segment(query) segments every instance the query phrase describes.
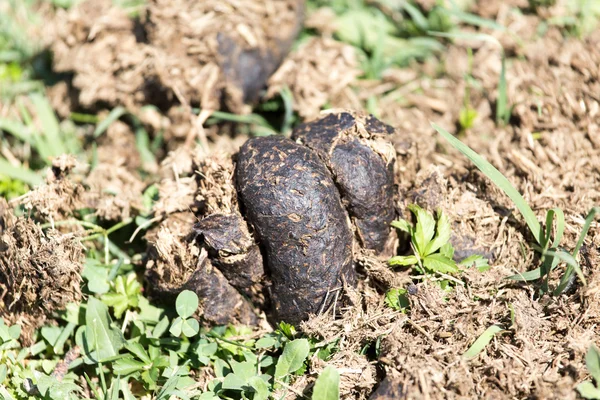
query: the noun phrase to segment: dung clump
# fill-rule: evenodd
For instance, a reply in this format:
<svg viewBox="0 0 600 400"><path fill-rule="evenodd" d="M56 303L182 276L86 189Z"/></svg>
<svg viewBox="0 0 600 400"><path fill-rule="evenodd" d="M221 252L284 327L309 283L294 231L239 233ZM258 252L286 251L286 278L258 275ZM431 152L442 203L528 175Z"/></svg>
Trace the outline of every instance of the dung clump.
<svg viewBox="0 0 600 400"><path fill-rule="evenodd" d="M164 303L173 303L180 292L184 290L190 290L196 293L200 300L200 313L205 321L216 324L236 323L249 324L255 324L257 318L249 303L231 286L221 272L213 266L208 258L205 250L199 248L193 240L173 233L166 229L160 229L155 242L151 244L148 256L146 276L150 295Z"/></svg>
<svg viewBox="0 0 600 400"><path fill-rule="evenodd" d="M211 300L208 285L218 289L217 298L228 298L229 322L240 321L240 315L248 316L244 321L251 321L261 309L272 322L284 321L296 324L342 303L340 290L357 285L355 266L367 255L373 259L395 250L398 240L389 227L395 216L395 153L387 137L394 129L367 115L342 111L332 113L316 121L300 126L294 133L296 141L280 136L261 137L248 140L234 156L222 154L194 157L195 197L186 196L189 217L197 219L193 226L183 227L173 219L187 206L182 203L170 213L161 205L160 211L164 217L157 235L153 233L146 274L149 291L171 300L184 288L194 290L204 300L203 317L210 322L217 322L207 306L222 308ZM167 178L161 184L160 193L166 193L173 183ZM176 176L178 183L189 179L191 174ZM179 232L165 233L176 226Z"/></svg>
<svg viewBox="0 0 600 400"><path fill-rule="evenodd" d="M175 180L166 178L160 183L159 192L163 195L161 200L155 204L154 212L166 216L155 233L150 231L147 237L151 243L146 264L146 281L151 296L164 302L174 302L177 294L186 289L194 291L201 300L201 315L205 321L215 324L235 323L256 324L257 317L250 303L242 294L252 299L254 304L260 304L262 297L259 282L262 278L262 260L259 249L250 237L245 221L235 211L237 207L236 193L232 182L233 168L231 161L218 156L203 158L194 155L193 170L183 171ZM182 185L186 190L195 189L194 195L163 201L180 192L171 189ZM196 225L178 223L181 219L196 221ZM181 209L195 210L195 214L190 211L182 214ZM172 206L166 207L167 203L176 203L177 207Z"/></svg>
<svg viewBox="0 0 600 400"><path fill-rule="evenodd" d="M390 237L390 224L395 216L394 191L394 169L396 156L394 149L385 136L394 132L392 128L369 116L341 112L330 114L323 118L300 126L294 130L292 137L316 152L331 170L342 197L356 227L356 232L362 244L366 248L382 252L387 245L388 251L393 251L393 245L387 244Z"/></svg>
<svg viewBox="0 0 600 400"><path fill-rule="evenodd" d="M240 150L236 174L236 181L247 217L256 230L259 242L265 251L267 268L272 281L271 297L277 318L296 324L313 314L318 313L330 291L341 288L344 280L352 285L355 279L352 261L352 235L347 214L343 207L331 174L315 153L307 148L282 137L264 137L249 140Z"/></svg>
<svg viewBox="0 0 600 400"><path fill-rule="evenodd" d="M82 296L80 287L81 279L80 274L84 264L84 248L73 234L64 234L53 229L44 233L39 225L24 216L14 217L13 210L4 199L0 199L0 317L11 320L27 318L29 325L38 326L51 312L63 309L70 302L80 301Z"/></svg>

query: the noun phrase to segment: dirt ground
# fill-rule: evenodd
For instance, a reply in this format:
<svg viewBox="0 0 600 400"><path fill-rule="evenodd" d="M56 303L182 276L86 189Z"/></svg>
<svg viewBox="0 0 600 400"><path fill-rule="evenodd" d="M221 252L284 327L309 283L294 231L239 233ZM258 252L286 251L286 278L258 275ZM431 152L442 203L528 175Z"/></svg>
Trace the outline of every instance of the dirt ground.
<svg viewBox="0 0 600 400"><path fill-rule="evenodd" d="M599 226L594 222L582 250L581 263L588 285L576 282L566 294L556 297L539 294L537 283L514 283L505 277L535 268L539 263L529 245L532 239L522 218L508 198L432 129L431 121L447 129L492 163L516 186L542 221L547 210L560 206L566 215L565 249L573 250L588 211L600 203L600 29L583 39L565 35L560 29L543 22L560 11L561 3L539 15L514 11L523 1L489 2L481 0L469 11L504 25L507 31L483 30L499 42L457 39L438 56L405 68L388 68L380 80L360 79L358 56L353 47L335 40L323 19L327 9L307 15L306 23L317 35L290 52L267 82L266 98L274 97L285 87L289 87L300 122L316 118L322 108L366 109L367 99L375 95L377 117L397 129L391 140L397 154L398 207L408 219L407 206L413 202L431 210L441 208L453 220L453 245L465 254L480 253L490 258L491 269L485 272L467 268L451 291L442 290L435 281L416 278L406 269L390 270L385 258L368 255L359 260L359 288L345 291L345 306L302 323L301 330L326 342L338 340L340 349L329 362L312 360L315 373L332 364L341 371L341 398L474 399L576 399L575 386L588 377L584 353L598 337L600 317ZM111 126L98 145L98 166L89 174L83 173L67 188L51 182L23 201L40 202L64 190L72 192L73 204L46 207L56 220L84 204L97 210L98 217L112 222L137 216L143 209L140 196L151 183L158 184L159 198L152 212L156 223L144 236L156 257L150 265L168 265L189 274L201 250L191 248L190 232L201 207L227 208L235 189L222 184L218 192L204 192L196 173L200 161L211 155L235 153L248 136L228 124L203 126L209 114L192 114L191 106L215 110L225 102L232 110L247 114L251 105L226 78L210 78L212 63L202 61L202 71L192 75L195 60L183 50L168 59L162 55L170 42L190 34L168 28L175 16L167 14L161 1L151 1L151 18L160 19L159 29L143 40L134 36L136 22L121 14L113 16L101 1L91 11L108 15L109 27L82 26L81 9L55 14L52 43L57 71L75 73L73 81L48 89L54 106L61 114L98 105L123 105L139 111L141 104L154 103L159 109L139 118L151 132L163 131L165 142L158 165L145 165L136 155L133 129L120 121ZM57 246L66 273L78 275L73 265L82 253L70 240L78 233L64 229L51 234L44 246ZM504 48L508 99L513 108L507 125L495 123L502 54L499 44ZM385 289L415 285L408 314L390 310L383 301ZM494 323L504 327L478 357L467 361L462 355L478 336ZM470 106L477 114L471 128L462 130L459 121L466 90L470 92ZM25 239L36 232L23 221L4 222L0 213L0 235L19 229ZM285 11L267 10L284 18L289 30L296 29L293 15L298 2L286 1ZM303 375L292 386L293 392L301 393L315 380ZM1 246L8 246L17 258L26 250L0 236ZM367 343L379 343L375 355L361 351ZM97 63L78 63L78 58L94 53ZM79 287L70 288L65 296L80 297ZM386 396L389 385L399 391L401 397ZM29 244L27 257L40 250ZM239 29L235 30L248 40L253 35ZM274 39L268 35L259 39L268 44ZM213 82L212 90L198 83ZM216 88L231 93L215 95ZM192 145L196 138L203 146Z"/></svg>

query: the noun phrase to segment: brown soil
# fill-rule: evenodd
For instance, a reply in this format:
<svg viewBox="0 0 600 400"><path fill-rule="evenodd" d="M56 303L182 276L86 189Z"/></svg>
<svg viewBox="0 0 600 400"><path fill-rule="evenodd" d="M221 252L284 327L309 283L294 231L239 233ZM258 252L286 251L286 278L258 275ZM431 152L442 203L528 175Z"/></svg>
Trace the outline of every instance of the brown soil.
<svg viewBox="0 0 600 400"><path fill-rule="evenodd" d="M501 62L500 49L492 42L460 41L449 46L441 58L403 69L388 69L380 82L358 80L354 50L331 39L327 10L321 9L307 20L320 34L293 52L270 78L268 94L273 96L287 86L295 98L294 107L303 120L316 119L322 106L360 109L371 95L378 95L377 116L398 130L391 139L397 154L398 210L414 202L430 209L442 208L453 220L453 243L462 257L475 252L490 257L492 267L487 273L467 268L451 291L443 291L434 280L416 279L406 269L390 270L384 258L359 253L358 289L345 288L344 299L300 327L326 343L337 341L339 350L327 364L315 358L310 373L293 383L294 394L308 389L326 364L340 368L343 398L388 398L394 389L410 399L507 398L576 399L575 386L587 377L584 353L600 334L600 276L595 267L600 261L598 224L593 224L580 257L588 285L577 282L568 293L557 297L541 296L535 283L515 284L503 278L538 266L525 223L508 198L434 132L429 121L442 125L494 164L519 190L542 221L549 208L562 207L566 217L564 248L573 250L588 210L600 202L600 98L600 29L585 39L570 38L551 25L540 38L537 33L542 21L534 14L510 11L516 6L525 11L527 1L476 1L471 11L507 26L507 32L490 32L505 48L508 99L514 106L508 126L496 125L495 109ZM151 247L146 265L150 280L161 284L150 289L173 296L192 281L202 279L220 289L211 302L201 305L208 321L220 323L235 310L233 321L249 323L264 319L207 259L207 250L195 240L193 227L204 210L229 213L236 196L229 167L222 170L217 150L235 154L246 137L212 136L208 148L178 147L200 125L187 107L190 102L215 111L224 103L233 111L246 112L252 96L246 97L243 84L235 79L235 66L225 70L214 55L220 41L214 34L206 41L180 19L191 18L210 2L176 1L185 12L176 16L163 1L152 1L144 17L137 22L105 1L85 2L71 12L56 14L55 67L73 73L74 94L65 86L56 88L63 114L79 107L122 104L134 110L147 103L159 104L165 114L147 116L144 123L165 129L166 147L172 150L159 167L141 165L130 129L114 123L98 149L99 165L81 184L60 178L70 165L65 159L36 193L23 199L32 216L48 221L64 219L92 198L102 218L118 220L136 214L144 185L136 169L158 172L160 198L153 210L158 224L145 235ZM0 282L3 286L2 311L16 320L27 307L37 307L45 314L80 296L78 283L83 253L73 233L43 230L26 216L16 218L0 203L0 243L5 249L0 257ZM257 25L245 26L232 17L226 30L245 46L276 49L271 30ZM251 12L283 20L269 25L294 29L296 2L287 1L281 10L263 8L263 2L252 2ZM383 294L388 288L412 285L411 308L406 315L384 306ZM491 324L500 324L504 328L474 361L461 356ZM468 83L464 74L470 74L480 85L470 88L470 106L478 113L472 128L461 130L458 121ZM196 176L200 160L218 159L209 176ZM375 362L358 352L380 339L381 345ZM545 18L559 15L567 2L558 0L556 6L541 11ZM43 279L17 292L6 288L15 282L28 282L40 275ZM468 48L474 48L473 71L469 71ZM140 38L139 24L149 24ZM187 47L170 49L175 41ZM426 9L433 1L418 1Z"/></svg>
<svg viewBox="0 0 600 400"><path fill-rule="evenodd" d="M342 339L342 350L352 351L370 338L385 336L379 361L385 368L391 386L410 399L485 398L528 398L561 399L576 398L575 386L586 378L585 353L598 334L597 275L592 266L598 262L598 228L594 224L586 241L587 254L580 258L588 281L586 288L579 283L568 294L557 297L538 297L536 284L512 284L504 277L530 269L537 263L526 244L532 239L510 200L502 194L464 158L438 138L428 122L433 121L456 133L466 85L464 74L468 72L467 47L475 45L473 76L483 87L471 89L471 106L479 113L473 128L461 133L461 139L496 165L523 194L541 221L549 208L560 207L565 211L567 227L564 248L573 249L588 210L600 202L600 146L597 127L599 73L598 66L600 31L593 32L585 41L564 37L553 27L541 39L534 36L540 20L531 16L502 13L502 6L494 15L525 43L520 46L510 34L492 33L511 51L521 57L507 61L508 98L514 106L509 126L496 127L494 113L500 68L500 50L492 44L470 43L451 45L441 62L447 73L440 75L434 72L440 67L431 62L417 69L389 71L383 82L367 87L361 82L353 83L361 96L384 92L379 108L383 120L397 127L401 133L396 142L396 149L407 161L400 189L405 195L401 207L414 201L430 208L440 207L453 218L455 236L452 243L494 258L492 270L484 273L469 269L460 277L464 283L447 293L431 282L418 283L418 295L411 296L411 313L391 316L368 302L368 289L363 292L363 313L353 309L340 321L320 322L312 331L328 340ZM476 359L469 361L460 356L491 324L501 324L507 331L498 335ZM344 392L351 397L359 397L363 375L356 374L353 387ZM381 398L392 398L382 383ZM510 319L511 308L515 316L513 325ZM365 364L361 372L369 373Z"/></svg>

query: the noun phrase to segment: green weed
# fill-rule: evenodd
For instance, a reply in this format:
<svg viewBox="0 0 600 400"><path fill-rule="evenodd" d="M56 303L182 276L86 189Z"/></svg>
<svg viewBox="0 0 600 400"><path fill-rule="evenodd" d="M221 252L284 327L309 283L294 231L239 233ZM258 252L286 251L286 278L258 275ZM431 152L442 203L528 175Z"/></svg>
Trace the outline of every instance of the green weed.
<svg viewBox="0 0 600 400"><path fill-rule="evenodd" d="M504 331L503 327L499 325L491 325L481 334L463 355L467 359L472 359L478 356L483 350L491 341L495 335Z"/></svg>
<svg viewBox="0 0 600 400"><path fill-rule="evenodd" d="M478 115L477 111L472 107L471 100L471 88L479 85L472 76L473 64L473 51L469 47L468 52L468 71L465 75L465 83L466 81L465 91L463 99L463 107L460 111L459 116L459 123L461 128L461 132L465 132L472 127Z"/></svg>
<svg viewBox="0 0 600 400"><path fill-rule="evenodd" d="M586 365L589 373L594 380L587 380L581 383L577 386L577 390L582 397L586 399L600 399L600 378L600 353L596 347L593 344L588 350L586 357Z"/></svg>
<svg viewBox="0 0 600 400"><path fill-rule="evenodd" d="M414 266L421 274L451 274L459 272L459 265L468 266L474 265L481 270L488 268L487 260L481 256L473 255L457 263L453 260L454 248L449 242L451 235L451 224L448 218L440 209L437 213L437 218L425 210L416 205L409 205L409 210L414 214L416 221L416 226L405 220L392 221L392 226L409 234L411 239L411 246L414 254L406 256L394 256L387 262L392 266Z"/></svg>
<svg viewBox="0 0 600 400"><path fill-rule="evenodd" d="M560 246L565 228L565 220L563 211L558 208L549 209L546 214L545 225L541 225L532 209L522 196L503 174L483 158L444 129L432 123L433 128L453 146L468 158L499 188L510 198L523 217L535 241L533 248L540 256L541 266L533 270L508 277L508 279L519 281L528 281L542 279L541 292L559 295L565 291L575 273L585 286L586 281L577 260L577 256L596 214L600 211L600 207L593 207L588 214L577 244L571 254ZM567 263L567 268L556 288L550 289L548 283L551 272L562 262Z"/></svg>

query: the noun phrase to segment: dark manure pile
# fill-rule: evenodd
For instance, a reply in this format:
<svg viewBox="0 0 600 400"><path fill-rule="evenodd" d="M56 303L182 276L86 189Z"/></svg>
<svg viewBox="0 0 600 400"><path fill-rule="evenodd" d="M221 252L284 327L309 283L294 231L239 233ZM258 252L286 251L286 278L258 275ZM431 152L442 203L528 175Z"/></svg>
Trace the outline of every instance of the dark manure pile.
<svg viewBox="0 0 600 400"><path fill-rule="evenodd" d="M175 232L169 215L159 227L147 263L148 290L157 298L172 299L183 289L195 290L201 300L201 314L206 321L214 323L235 322L256 323L258 313L264 310L270 320L297 324L342 301L341 291L347 286L357 286L356 263L362 254L383 255L394 252L398 245L398 239L389 224L397 214L395 207L395 151L387 138L394 130L369 115L345 112L335 112L315 121L299 126L292 134L293 140L280 136L259 137L248 140L234 157L199 157L194 164L196 194L194 202L189 208L198 220L193 226Z"/></svg>

